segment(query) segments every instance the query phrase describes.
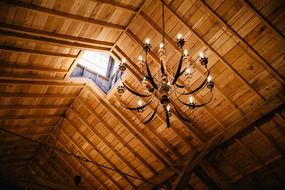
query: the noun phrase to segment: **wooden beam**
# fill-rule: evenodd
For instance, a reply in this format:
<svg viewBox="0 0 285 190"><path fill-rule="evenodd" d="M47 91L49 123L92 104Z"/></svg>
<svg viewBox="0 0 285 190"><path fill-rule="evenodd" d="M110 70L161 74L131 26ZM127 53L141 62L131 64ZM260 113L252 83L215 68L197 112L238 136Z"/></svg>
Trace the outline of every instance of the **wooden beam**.
<svg viewBox="0 0 285 190"><path fill-rule="evenodd" d="M35 114L33 115L5 115L0 116L0 120L11 120L22 119L20 120L29 119L35 120L38 119L59 119L64 116L62 114L58 114L48 115L49 114L43 115L45 114L41 115Z"/></svg>
<svg viewBox="0 0 285 190"><path fill-rule="evenodd" d="M264 57L260 55L258 51L257 51L243 38L225 21L224 21L222 17L217 14L207 3L202 0L199 0L199 1L212 15L230 31L235 37L239 39L240 42L244 47L246 53L249 49L252 55L253 53L253 58L257 57L258 59L258 64L259 62L262 66L264 68L276 78L280 83L284 84L285 82L285 80L283 76L277 71L275 69ZM239 0L244 3L242 4L248 5L247 8L251 7L250 4L245 2L245 0ZM284 39L284 35L282 39L283 41Z"/></svg>
<svg viewBox="0 0 285 190"><path fill-rule="evenodd" d="M66 72L67 74L67 70L61 69L52 68L48 67L34 66L20 65L5 63L0 63L0 70L2 70L2 72L8 69L19 70L35 71L38 72L50 72L48 73L52 72L65 74Z"/></svg>
<svg viewBox="0 0 285 190"><path fill-rule="evenodd" d="M95 112L93 108L91 108L82 98L78 98L79 102L81 102L81 105L83 105L95 118L100 121L103 125L113 136L117 138L119 142L123 144L134 156L134 160L136 157L143 165L145 167L154 175L158 174L157 173L157 171L140 155L126 142L125 141L122 137L115 132L111 126L100 117L100 115ZM144 179L145 179L143 175L138 175Z"/></svg>
<svg viewBox="0 0 285 190"><path fill-rule="evenodd" d="M110 5L116 8L116 9L120 9L128 12L135 13L137 10L137 8L132 5L127 4L119 2L118 2L111 0L92 0L90 1L101 3Z"/></svg>
<svg viewBox="0 0 285 190"><path fill-rule="evenodd" d="M0 36L4 37L8 37L20 39L23 39L36 42L41 42L45 44L53 45L54 46L67 47L77 49L94 50L98 51L109 52L111 48L98 46L94 45L91 45L83 43L73 42L65 40L60 40L52 38L43 37L35 35L31 35L27 33L14 32L1 29L0 30Z"/></svg>
<svg viewBox="0 0 285 190"><path fill-rule="evenodd" d="M60 98L69 99L73 99L77 97L77 95L69 94L38 94L32 93L34 94L30 93L0 93L0 97L3 98L7 98L5 97L10 98L54 98L59 99L57 98L62 99Z"/></svg>
<svg viewBox="0 0 285 190"><path fill-rule="evenodd" d="M283 42L284 43L285 36L283 36L285 35L281 33L283 32L281 32L272 24L271 23L267 18L260 13L261 12L257 10L249 1L243 0L239 0L239 2L241 2L245 7L246 5L246 8L252 11L263 23L264 24L272 30L272 32L274 32Z"/></svg>
<svg viewBox="0 0 285 190"><path fill-rule="evenodd" d="M62 134L67 137L70 141L83 156L90 160L92 160L82 148L83 147L78 146L76 142L69 136L68 135L64 130L62 130ZM122 188L118 182L114 180L112 176L100 167L96 165L95 165L97 169L105 175L118 189L122 189ZM87 171L95 178L97 178L97 176L92 172L90 168L85 166L85 164L82 164ZM106 183L102 182L98 177L98 181L100 181L100 182L105 189L108 189L105 184ZM77 131L78 131L68 120L64 120L70 125L72 125L73 128ZM67 148L63 143L59 142L59 144L67 150ZM82 135L81 137L86 141L86 140ZM91 146L93 145L88 144Z"/></svg>
<svg viewBox="0 0 285 190"><path fill-rule="evenodd" d="M248 87L254 94L260 98L265 101L266 100L264 96L256 89L252 87L250 83L239 73L238 73L234 67L225 60L225 58L218 53L207 41L202 38L200 34L191 27L173 8L167 4L165 4L165 7L170 11L172 15L174 15L181 24L186 27L191 31L193 35L197 37L197 39L201 42L216 55L220 59L222 63L224 63L227 68L230 69L237 78L241 80L240 81L244 83L244 85Z"/></svg>
<svg viewBox="0 0 285 190"><path fill-rule="evenodd" d="M110 164L111 167L117 170L118 170L117 166L106 157L106 155L101 152L94 144L94 143L91 142L81 131L76 128L72 122L72 121L69 120L67 116L65 119L70 125L71 126L75 129L78 134L90 145L93 149L94 150L98 153L99 156L109 164ZM120 174L120 176L124 179L129 183L131 184L128 179L129 178L127 178L123 175ZM122 187L114 181L115 185L116 186L120 189L122 189ZM103 173L106 173L102 171L100 171ZM104 175L108 175L110 174L106 174Z"/></svg>
<svg viewBox="0 0 285 190"><path fill-rule="evenodd" d="M89 18L73 14L67 13L68 12L56 11L56 10L38 6L26 3L21 2L17 0L14 1L14 3L11 3L11 1L4 0L2 3L4 3L10 6L28 9L29 10L43 14L45 14L61 18L66 19L67 19L83 23L95 25L101 27L109 28L117 30L124 30L124 26L116 24L110 23L103 21Z"/></svg>
<svg viewBox="0 0 285 190"><path fill-rule="evenodd" d="M20 26L4 24L0 24L0 29L7 31L15 32L23 34L28 34L34 36L38 36L55 39L60 40L68 41L73 42L85 44L88 44L96 46L108 47L110 48L115 44L113 43L104 41L96 40L88 38L84 38L76 36L74 36L63 34L45 31L43 30L34 29Z"/></svg>
<svg viewBox="0 0 285 190"><path fill-rule="evenodd" d="M49 56L60 57L74 59L78 56L77 55L71 54L61 53L45 51L33 49L27 49L15 47L0 46L0 50L10 52L14 52L28 54L44 56ZM31 65L30 67L32 67Z"/></svg>
<svg viewBox="0 0 285 190"><path fill-rule="evenodd" d="M106 101L103 97L98 98L96 95L101 93L97 93L97 90L95 85L88 85L87 88L94 96L97 100L98 101L106 107L112 115L118 119L122 126L126 128L129 132L139 140L145 147L147 149L166 167L167 167L172 164L173 160L168 158L170 157L165 153L165 152L161 150L161 147L158 147L152 140L148 135L144 135L140 129L135 125L130 122L125 115L120 112L110 101Z"/></svg>
<svg viewBox="0 0 285 190"><path fill-rule="evenodd" d="M213 181L203 169L203 167L202 169L199 165L195 167L193 171L200 180L207 185L209 189L214 190L220 190L220 189L217 184Z"/></svg>
<svg viewBox="0 0 285 190"><path fill-rule="evenodd" d="M18 110L27 109L32 110L37 109L35 110L39 109L43 110L56 109L66 109L70 106L62 105L0 105L0 110L13 110L17 109Z"/></svg>

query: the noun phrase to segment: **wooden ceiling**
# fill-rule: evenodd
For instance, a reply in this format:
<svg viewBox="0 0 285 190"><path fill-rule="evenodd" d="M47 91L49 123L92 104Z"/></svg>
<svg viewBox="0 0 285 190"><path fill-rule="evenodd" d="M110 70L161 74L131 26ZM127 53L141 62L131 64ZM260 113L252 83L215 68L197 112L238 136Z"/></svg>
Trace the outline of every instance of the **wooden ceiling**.
<svg viewBox="0 0 285 190"><path fill-rule="evenodd" d="M153 48L150 54L150 67L154 73L159 63L157 52L161 38L161 1L156 0L1 0L0 5L0 166L1 185L8 186L16 183L18 188L37 189L75 189L73 177L79 175L83 179L78 189L161 189L165 188L180 189L277 189L284 186L285 125L284 92L285 64L285 1L278 0L166 0L166 43L168 72L173 74L181 53L174 43L178 32L184 36L192 61L197 67L192 80L194 88L202 79L205 71L198 63L198 55L202 50L209 58L209 68L215 83L213 102L193 112L175 101L177 97L173 96L172 100L184 115L191 118L193 122L187 124L174 114L171 118L171 128L166 128L165 119L160 108L154 120L148 126L142 123L155 106L154 102L142 115L127 110L122 107L115 87L106 96L88 79L68 78L84 50L96 50L108 53L117 59L126 58L128 65L127 74L124 78L129 86L141 91L140 82L142 78L135 60L142 52L141 46L146 37L150 38ZM136 104L136 98L126 92L122 97L123 104ZM194 96L197 102L204 102L210 95L203 91ZM186 82L180 79L181 84Z"/></svg>

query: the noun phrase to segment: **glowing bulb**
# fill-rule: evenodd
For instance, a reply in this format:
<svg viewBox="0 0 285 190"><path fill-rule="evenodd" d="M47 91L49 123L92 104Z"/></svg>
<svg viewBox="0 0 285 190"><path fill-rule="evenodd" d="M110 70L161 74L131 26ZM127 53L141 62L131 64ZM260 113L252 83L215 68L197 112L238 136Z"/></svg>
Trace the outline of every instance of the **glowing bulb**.
<svg viewBox="0 0 285 190"><path fill-rule="evenodd" d="M187 68L186 71L187 74L190 74L190 68Z"/></svg>
<svg viewBox="0 0 285 190"><path fill-rule="evenodd" d="M142 62L143 60L142 56L140 56L139 55L138 60Z"/></svg>
<svg viewBox="0 0 285 190"><path fill-rule="evenodd" d="M169 113L170 110L170 105L166 105L168 106L166 108Z"/></svg>
<svg viewBox="0 0 285 190"><path fill-rule="evenodd" d="M122 60L122 63L126 63L126 59L124 57Z"/></svg>
<svg viewBox="0 0 285 190"><path fill-rule="evenodd" d="M204 58L204 53L203 52L199 52L201 53L199 54L201 58Z"/></svg>
<svg viewBox="0 0 285 190"><path fill-rule="evenodd" d="M146 44L150 44L150 39L147 38L145 41Z"/></svg>
<svg viewBox="0 0 285 190"><path fill-rule="evenodd" d="M191 104L193 103L193 97L191 95L189 99Z"/></svg>
<svg viewBox="0 0 285 190"><path fill-rule="evenodd" d="M212 79L211 76L208 76L207 81L210 82L211 82Z"/></svg>
<svg viewBox="0 0 285 190"><path fill-rule="evenodd" d="M161 42L159 46L160 48L161 50L164 46L163 42L162 44Z"/></svg>
<svg viewBox="0 0 285 190"><path fill-rule="evenodd" d="M143 106L142 105L142 101L140 99L138 102L139 107Z"/></svg>
<svg viewBox="0 0 285 190"><path fill-rule="evenodd" d="M179 35L178 33L177 38L179 41L182 37L182 35L180 34Z"/></svg>
<svg viewBox="0 0 285 190"><path fill-rule="evenodd" d="M186 50L184 50L184 56L187 56L188 55L188 51Z"/></svg>

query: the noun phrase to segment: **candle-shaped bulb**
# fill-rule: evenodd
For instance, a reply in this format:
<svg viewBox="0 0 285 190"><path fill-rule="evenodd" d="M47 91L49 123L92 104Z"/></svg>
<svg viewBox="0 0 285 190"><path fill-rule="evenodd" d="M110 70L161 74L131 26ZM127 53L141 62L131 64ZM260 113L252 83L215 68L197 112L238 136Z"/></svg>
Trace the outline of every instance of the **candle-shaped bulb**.
<svg viewBox="0 0 285 190"><path fill-rule="evenodd" d="M146 44L150 44L150 39L147 38L145 41Z"/></svg>
<svg viewBox="0 0 285 190"><path fill-rule="evenodd" d="M126 63L126 59L124 57L122 60L122 63Z"/></svg>
<svg viewBox="0 0 285 190"><path fill-rule="evenodd" d="M182 35L180 34L179 35L178 33L177 38L179 41L182 37Z"/></svg>
<svg viewBox="0 0 285 190"><path fill-rule="evenodd" d="M186 50L184 50L184 56L188 56L188 51Z"/></svg>
<svg viewBox="0 0 285 190"><path fill-rule="evenodd" d="M190 72L190 68L187 68L186 70L186 74L190 74L191 70Z"/></svg>
<svg viewBox="0 0 285 190"><path fill-rule="evenodd" d="M191 95L189 99L191 104L193 104L193 97Z"/></svg>
<svg viewBox="0 0 285 190"><path fill-rule="evenodd" d="M161 42L159 46L161 50L163 47L164 49L164 44L162 43Z"/></svg>
<svg viewBox="0 0 285 190"><path fill-rule="evenodd" d="M168 106L166 108L169 113L170 110L170 105L166 105Z"/></svg>
<svg viewBox="0 0 285 190"><path fill-rule="evenodd" d="M138 102L138 106L141 107L142 105L142 101L140 99Z"/></svg>
<svg viewBox="0 0 285 190"><path fill-rule="evenodd" d="M140 56L139 55L138 60L142 62L143 60L142 56Z"/></svg>
<svg viewBox="0 0 285 190"><path fill-rule="evenodd" d="M201 58L204 58L204 53L203 52L199 52L201 53L199 54Z"/></svg>
<svg viewBox="0 0 285 190"><path fill-rule="evenodd" d="M208 82L211 82L212 79L211 76L208 76L207 79Z"/></svg>

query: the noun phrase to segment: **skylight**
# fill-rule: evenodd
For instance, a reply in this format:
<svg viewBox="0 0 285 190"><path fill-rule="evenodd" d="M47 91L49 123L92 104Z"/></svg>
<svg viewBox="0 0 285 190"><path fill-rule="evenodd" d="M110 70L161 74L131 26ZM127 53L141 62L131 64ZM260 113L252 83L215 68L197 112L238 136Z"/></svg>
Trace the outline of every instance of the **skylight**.
<svg viewBox="0 0 285 190"><path fill-rule="evenodd" d="M92 51L86 50L83 54L78 63L80 65L84 67L91 72L94 72L100 75L105 77L107 76L107 72L110 60L110 56L108 54L99 52Z"/></svg>
<svg viewBox="0 0 285 190"><path fill-rule="evenodd" d="M79 59L77 65L74 69L71 75L71 77L79 77L91 79L106 95L108 92L113 86L120 77L120 72L118 69L118 64L108 53L85 50Z"/></svg>

